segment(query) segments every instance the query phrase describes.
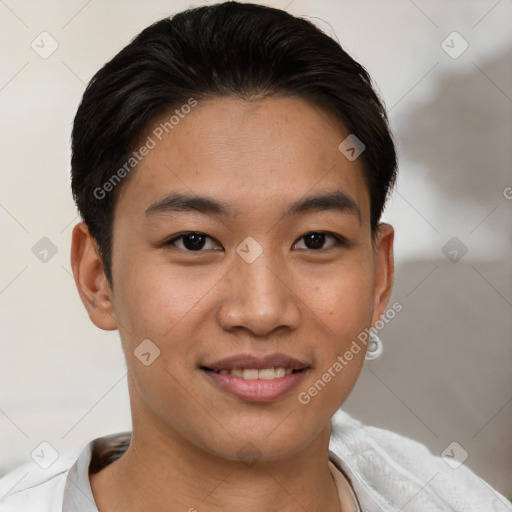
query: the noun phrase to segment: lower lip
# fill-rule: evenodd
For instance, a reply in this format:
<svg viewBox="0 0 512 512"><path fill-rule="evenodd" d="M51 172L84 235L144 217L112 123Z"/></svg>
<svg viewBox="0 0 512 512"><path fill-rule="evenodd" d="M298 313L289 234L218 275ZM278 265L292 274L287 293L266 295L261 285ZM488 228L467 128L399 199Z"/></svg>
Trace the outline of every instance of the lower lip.
<svg viewBox="0 0 512 512"><path fill-rule="evenodd" d="M222 374L206 370L201 370L217 385L222 389L243 400L251 402L269 402L277 400L288 393L299 384L307 372L305 369L282 377L270 380L256 379L250 380L230 374Z"/></svg>

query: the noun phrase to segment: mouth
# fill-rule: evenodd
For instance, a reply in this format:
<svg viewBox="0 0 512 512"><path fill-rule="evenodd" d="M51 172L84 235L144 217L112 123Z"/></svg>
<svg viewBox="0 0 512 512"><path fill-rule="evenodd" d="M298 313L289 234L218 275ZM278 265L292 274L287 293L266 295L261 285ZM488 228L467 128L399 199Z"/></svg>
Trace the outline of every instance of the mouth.
<svg viewBox="0 0 512 512"><path fill-rule="evenodd" d="M213 383L216 388L245 401L254 402L268 402L276 400L287 394L299 384L311 367L308 363L283 354L271 354L263 357L251 355L232 356L222 360L202 365L198 368L209 378L209 382Z"/></svg>

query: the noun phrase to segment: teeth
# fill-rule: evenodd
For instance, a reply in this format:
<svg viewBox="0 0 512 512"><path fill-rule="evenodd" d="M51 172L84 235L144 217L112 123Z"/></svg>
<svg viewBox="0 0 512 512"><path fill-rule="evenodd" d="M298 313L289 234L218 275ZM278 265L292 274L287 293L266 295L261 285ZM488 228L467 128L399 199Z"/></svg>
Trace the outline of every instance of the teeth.
<svg viewBox="0 0 512 512"><path fill-rule="evenodd" d="M258 379L259 375L259 370L255 369L244 369L243 372L243 378L247 380L251 380Z"/></svg>
<svg viewBox="0 0 512 512"><path fill-rule="evenodd" d="M260 379L267 380L271 380L276 378L277 377L276 372L274 368L267 368L269 369L264 369L257 371L259 380ZM244 378L245 376L245 371L244 373Z"/></svg>
<svg viewBox="0 0 512 512"><path fill-rule="evenodd" d="M277 367L279 368L274 368L275 372L275 377L278 378L284 377L286 374L286 369L282 367ZM292 370L290 368L290 374Z"/></svg>
<svg viewBox="0 0 512 512"><path fill-rule="evenodd" d="M224 375L229 374L241 377L247 380L254 380L258 379L265 380L272 380L277 378L281 378L292 373L293 370L290 368L278 367L273 368L257 369L247 369L235 368L230 370L224 369L217 372Z"/></svg>

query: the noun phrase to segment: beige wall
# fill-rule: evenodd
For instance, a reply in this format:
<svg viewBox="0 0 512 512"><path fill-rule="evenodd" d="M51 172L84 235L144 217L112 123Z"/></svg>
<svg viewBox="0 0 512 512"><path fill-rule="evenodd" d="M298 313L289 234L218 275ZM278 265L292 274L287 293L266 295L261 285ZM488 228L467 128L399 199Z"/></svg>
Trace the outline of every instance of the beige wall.
<svg viewBox="0 0 512 512"><path fill-rule="evenodd" d="M382 358L368 363L345 408L369 424L386 427L424 442L437 455L455 440L470 454L465 463L508 497L512 497L512 323L511 257L512 209L512 153L512 6L510 2L466 1L327 1L277 0L266 3L311 18L330 33L334 32L344 47L366 67L377 83L387 105L400 156L401 179L384 219L395 225L397 280L392 301L399 301L404 309L381 333L386 348ZM180 1L9 1L0 3L1 74L0 83L1 162L0 217L2 236L0 291L1 338L0 377L0 474L30 459L30 453L42 440L50 443L61 453L77 454L91 438L130 428L124 363L117 334L100 331L90 323L76 292L69 265L70 233L77 219L69 184L69 140L72 120L85 85L97 69L147 24L194 4ZM45 263L36 258L31 249L46 236L58 252ZM44 59L31 48L32 40L40 53L51 50L52 42L44 30L59 44L55 52ZM462 252L449 241L456 236L468 252L456 263ZM470 46L455 59L464 42L456 36L446 37L456 30Z"/></svg>

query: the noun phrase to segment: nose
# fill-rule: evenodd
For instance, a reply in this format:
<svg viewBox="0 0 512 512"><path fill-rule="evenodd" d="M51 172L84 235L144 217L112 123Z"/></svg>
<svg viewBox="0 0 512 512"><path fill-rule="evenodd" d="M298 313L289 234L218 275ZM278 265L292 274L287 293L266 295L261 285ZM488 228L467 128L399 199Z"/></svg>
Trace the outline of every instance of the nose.
<svg viewBox="0 0 512 512"><path fill-rule="evenodd" d="M224 330L231 332L238 330L248 330L254 336L267 336L275 331L286 329L293 330L297 328L301 319L300 302L293 289L293 285L286 277L286 272L278 269L269 260L264 251L255 261L249 263L237 256L234 263L234 267L225 277L222 284L223 288L221 301L218 311L218 321Z"/></svg>

